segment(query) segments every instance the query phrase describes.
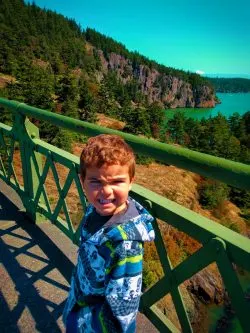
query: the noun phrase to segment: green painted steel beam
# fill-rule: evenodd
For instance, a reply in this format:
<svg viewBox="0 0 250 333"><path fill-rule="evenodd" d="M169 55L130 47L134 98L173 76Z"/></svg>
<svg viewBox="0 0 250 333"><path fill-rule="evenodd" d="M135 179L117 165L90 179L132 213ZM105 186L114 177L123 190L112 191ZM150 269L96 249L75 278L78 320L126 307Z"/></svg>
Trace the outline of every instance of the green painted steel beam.
<svg viewBox="0 0 250 333"><path fill-rule="evenodd" d="M179 319L183 332L187 332L188 333L192 332L192 328L187 312L183 299L182 294L180 289L177 285L172 287L171 292L172 299L175 305L175 309ZM155 239L157 239L157 242L155 242L156 249L159 256L163 271L165 276L170 277L172 274L172 265L167 253L167 252L158 224L156 220L154 220L153 223L153 228L155 232Z"/></svg>
<svg viewBox="0 0 250 333"><path fill-rule="evenodd" d="M231 300L232 306L235 311L238 318L240 322L244 332L249 332L249 323L250 305L247 301L244 294L242 287L238 278L235 270L231 262L228 257L226 250L226 246L223 241L218 239L217 241L220 241L221 245L218 253L217 264L221 275L224 282L225 288Z"/></svg>
<svg viewBox="0 0 250 333"><path fill-rule="evenodd" d="M158 309L156 305L154 305L147 309L146 309L144 313L148 318L155 326L159 331L159 332L166 333L181 333L169 319Z"/></svg>
<svg viewBox="0 0 250 333"><path fill-rule="evenodd" d="M123 137L133 148L138 153L144 154L164 163L172 164L178 167L186 169L204 176L219 180L233 186L250 190L250 166L240 163L197 152L187 149L166 144L150 139L141 138L134 135L106 128L90 123L85 122L33 107L29 106L25 104L0 98L0 105L4 106L10 109L14 112L19 112L25 115L49 122L57 126L61 127L90 136L94 136L102 133L113 134L117 134Z"/></svg>
<svg viewBox="0 0 250 333"><path fill-rule="evenodd" d="M142 295L142 305L146 304L147 306L151 306L162 298L162 294L165 295L170 293L178 287L182 283L195 274L203 269L216 260L216 252L214 240L213 238L210 242L200 249L177 266L167 275L162 278L149 289Z"/></svg>
<svg viewBox="0 0 250 333"><path fill-rule="evenodd" d="M47 157L50 156L51 159L52 157L53 162L61 164L69 168L71 168L74 163L78 171L79 167L79 163L80 163L79 157L64 150L54 146L46 142L39 139L33 139L34 147L35 151L36 151Z"/></svg>
<svg viewBox="0 0 250 333"><path fill-rule="evenodd" d="M10 136L12 134L10 133L12 129L13 128L3 123L0 123L0 130L3 130L8 136L8 132Z"/></svg>

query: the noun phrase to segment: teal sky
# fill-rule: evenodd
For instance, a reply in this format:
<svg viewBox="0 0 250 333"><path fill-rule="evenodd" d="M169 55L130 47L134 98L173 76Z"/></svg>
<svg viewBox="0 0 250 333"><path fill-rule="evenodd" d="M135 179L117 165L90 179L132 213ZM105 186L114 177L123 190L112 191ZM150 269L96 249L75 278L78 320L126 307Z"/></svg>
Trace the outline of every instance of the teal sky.
<svg viewBox="0 0 250 333"><path fill-rule="evenodd" d="M165 0L129 0L123 1L111 0L34 0L39 7L51 9L70 18L74 18L83 28L90 27L124 44L131 51L136 50L140 53L162 64L179 69L204 72L206 74L217 74L225 76L235 75L239 77L250 77L250 0L177 0L173 1Z"/></svg>

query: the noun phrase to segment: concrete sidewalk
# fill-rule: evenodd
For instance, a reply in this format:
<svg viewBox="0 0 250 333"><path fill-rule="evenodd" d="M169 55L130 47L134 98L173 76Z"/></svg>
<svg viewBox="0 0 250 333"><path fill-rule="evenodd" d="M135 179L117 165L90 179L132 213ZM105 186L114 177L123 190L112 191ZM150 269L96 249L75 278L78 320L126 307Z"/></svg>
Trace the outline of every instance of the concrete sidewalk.
<svg viewBox="0 0 250 333"><path fill-rule="evenodd" d="M43 222L38 225L33 224L26 216L20 200L16 193L0 179L0 333L12 333L20 332L24 333L39 332L49 333L60 332L65 332L61 317L66 298L68 294L71 275L76 260L77 252L77 247L57 228L48 221ZM154 327L143 315L139 314L137 324L137 333L154 333L158 331Z"/></svg>
<svg viewBox="0 0 250 333"><path fill-rule="evenodd" d="M23 332L64 332L64 329L61 317L62 312L69 288L69 283L77 252L77 247L58 229L49 222L44 222L38 225L33 224L27 218L22 210L23 208L19 198L7 185L0 180L0 300L0 333Z"/></svg>

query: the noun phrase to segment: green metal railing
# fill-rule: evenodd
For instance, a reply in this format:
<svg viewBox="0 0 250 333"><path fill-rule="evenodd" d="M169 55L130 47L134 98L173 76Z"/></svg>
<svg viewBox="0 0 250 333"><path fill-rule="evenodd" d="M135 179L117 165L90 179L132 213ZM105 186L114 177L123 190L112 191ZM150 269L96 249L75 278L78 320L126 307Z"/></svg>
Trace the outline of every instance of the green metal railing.
<svg viewBox="0 0 250 333"><path fill-rule="evenodd" d="M86 202L78 176L79 164L79 158L40 139L38 129L28 120L27 116L40 120L46 121L57 126L89 136L96 135L102 133L119 134L132 146L137 153L145 154L160 161L180 167L243 189L250 190L250 166L196 152L123 133L39 109L20 103L0 98L0 105L12 111L14 118L12 127L0 122L0 177L18 192L22 200L27 212L34 221L38 221L41 216L49 219L77 244L79 239L79 232L80 226L74 227L67 203L68 193L73 183L78 192L80 203L84 210L86 206ZM155 243L164 274L160 280L142 295L140 309L161 332L180 332L171 321L154 304L167 294L171 295L181 327L183 332L193 332L180 289L180 285L195 274L212 263L216 263L220 273L234 309L244 332L249 332L249 323L250 305L246 300L241 286L233 265L238 265L244 269L250 271L250 240L247 238L161 196L138 185L134 185L130 194L148 208L154 216L192 237L202 244L201 248L178 265L173 268L169 259L157 222L153 222L156 233L156 239ZM46 184L50 174L54 181L55 187L58 193L57 201L51 202L50 189ZM67 169L68 173L63 184L58 174L58 165L62 166ZM20 162L22 173L17 176L14 157L16 153L20 153Z"/></svg>

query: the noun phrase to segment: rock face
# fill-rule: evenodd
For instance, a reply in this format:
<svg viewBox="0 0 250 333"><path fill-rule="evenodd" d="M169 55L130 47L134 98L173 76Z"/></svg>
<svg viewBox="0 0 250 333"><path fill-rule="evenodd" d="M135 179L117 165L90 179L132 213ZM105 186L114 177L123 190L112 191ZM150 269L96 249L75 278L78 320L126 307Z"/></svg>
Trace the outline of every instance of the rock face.
<svg viewBox="0 0 250 333"><path fill-rule="evenodd" d="M178 77L171 75L167 75L159 72L153 68L152 69L145 65L132 64L132 61L122 56L115 53L111 53L105 58L102 50L98 50L98 54L102 65L102 72L106 74L108 70L113 70L117 72L118 76L122 81L125 84L135 78L139 83L141 92L147 95L150 102L160 102L164 106L169 108L188 107L205 107L207 108L216 106L216 98L213 89L207 85L200 85L195 87L190 83ZM100 75L97 76L101 79Z"/></svg>
<svg viewBox="0 0 250 333"><path fill-rule="evenodd" d="M207 304L222 304L224 301L227 306L227 299L225 289L218 271L215 264L212 264L196 274L190 279L185 281L180 287L182 298L186 308L194 333L208 332L211 322L209 321ZM167 295L159 301L158 306L170 321L180 330L181 329L175 307L171 297Z"/></svg>
<svg viewBox="0 0 250 333"><path fill-rule="evenodd" d="M206 304L219 304L223 302L224 298L224 289L222 281L218 271L215 270L215 265L211 266L210 268L206 268L201 271L195 275L189 280L189 284L186 288L193 294L201 301Z"/></svg>

